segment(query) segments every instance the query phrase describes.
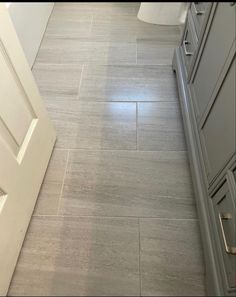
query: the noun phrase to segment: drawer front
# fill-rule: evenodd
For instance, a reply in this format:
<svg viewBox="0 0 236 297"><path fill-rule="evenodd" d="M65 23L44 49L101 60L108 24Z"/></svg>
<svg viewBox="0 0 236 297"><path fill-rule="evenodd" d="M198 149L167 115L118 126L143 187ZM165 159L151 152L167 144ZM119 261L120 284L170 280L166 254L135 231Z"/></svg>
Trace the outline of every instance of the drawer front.
<svg viewBox="0 0 236 297"><path fill-rule="evenodd" d="M211 2L192 2L190 8L195 26L196 31L198 38L199 36L201 31L206 23L207 20L209 16L212 4Z"/></svg>
<svg viewBox="0 0 236 297"><path fill-rule="evenodd" d="M197 45L197 41L195 35L190 13L188 13L185 29L181 46L181 52L183 59L187 76L189 75L193 60L195 52L196 52Z"/></svg>
<svg viewBox="0 0 236 297"><path fill-rule="evenodd" d="M205 122L204 123L199 132L205 164L206 172L210 184L220 171L232 157L236 152L236 102L235 83L236 79L235 75L236 63L234 59L219 90L212 107Z"/></svg>
<svg viewBox="0 0 236 297"><path fill-rule="evenodd" d="M217 249L221 263L221 271L226 281L228 290L236 288L236 218L235 199L236 191L235 178L231 170L227 174L227 180L220 189L212 198L213 205L216 225L217 229L217 239L218 244Z"/></svg>
<svg viewBox="0 0 236 297"><path fill-rule="evenodd" d="M231 48L235 38L235 21L235 6L231 6L230 3L219 2L217 6L211 26L210 31L207 37L196 71L193 76L189 85L192 99L193 100L196 114L199 122L204 113L210 100L220 74Z"/></svg>

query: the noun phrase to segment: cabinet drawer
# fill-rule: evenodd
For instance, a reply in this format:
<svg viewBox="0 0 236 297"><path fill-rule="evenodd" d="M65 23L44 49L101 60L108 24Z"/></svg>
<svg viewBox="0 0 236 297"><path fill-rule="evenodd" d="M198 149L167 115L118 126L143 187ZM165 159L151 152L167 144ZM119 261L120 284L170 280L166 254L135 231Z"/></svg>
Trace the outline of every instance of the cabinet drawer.
<svg viewBox="0 0 236 297"><path fill-rule="evenodd" d="M236 190L235 179L234 175L232 171L228 171L227 176L227 181L223 185L213 197L212 201L214 210L215 220L217 232L217 249L219 257L221 264L221 272L226 281L228 290L236 287L236 217L235 200Z"/></svg>
<svg viewBox="0 0 236 297"><path fill-rule="evenodd" d="M197 35L199 38L200 33L204 26L207 20L210 13L211 8L212 4L211 2L192 2L191 5L190 9L192 14L193 19Z"/></svg>
<svg viewBox="0 0 236 297"><path fill-rule="evenodd" d="M197 41L193 26L193 22L191 18L191 14L189 12L187 18L187 19L182 41L181 47L181 53L183 58L185 69L187 76L190 74L190 71L192 64L195 52L196 52L197 45Z"/></svg>
<svg viewBox="0 0 236 297"><path fill-rule="evenodd" d="M235 23L235 6L231 6L230 3L219 2L216 8L209 33L204 44L200 59L189 85L192 99L193 100L198 122L202 118L209 102L221 72L234 41L235 37L235 26L231 25Z"/></svg>
<svg viewBox="0 0 236 297"><path fill-rule="evenodd" d="M236 152L236 107L235 80L236 82L235 72L236 63L234 58L223 82L217 94L213 105L208 115L199 132L202 148L208 182L211 183L212 181Z"/></svg>

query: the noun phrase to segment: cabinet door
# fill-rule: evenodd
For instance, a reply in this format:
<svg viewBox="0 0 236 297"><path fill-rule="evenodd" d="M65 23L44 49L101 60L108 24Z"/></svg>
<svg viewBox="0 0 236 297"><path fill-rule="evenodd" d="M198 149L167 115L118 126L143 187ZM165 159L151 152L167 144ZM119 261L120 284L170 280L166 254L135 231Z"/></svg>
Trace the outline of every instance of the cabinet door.
<svg viewBox="0 0 236 297"><path fill-rule="evenodd" d="M225 279L226 289L228 291L235 290L236 286L236 218L235 199L236 192L235 179L234 175L232 171L228 171L227 176L227 180L219 190L213 195L212 200L214 211L216 227L217 227L217 232L216 236L217 240L217 247L219 259L220 259L221 271Z"/></svg>
<svg viewBox="0 0 236 297"><path fill-rule="evenodd" d="M197 38L194 31L193 22L192 17L190 12L188 12L185 28L184 32L183 37L182 43L180 48L184 63L186 74L187 77L189 77L191 68L193 63L196 52L197 46Z"/></svg>
<svg viewBox="0 0 236 297"><path fill-rule="evenodd" d="M235 84L236 79L235 74L236 64L235 57L219 90L214 103L203 126L200 131L200 137L202 145L204 160L205 158L206 169L209 183L213 180L213 179L227 163L235 153L236 149L236 122L235 118L236 108L235 97L236 99Z"/></svg>
<svg viewBox="0 0 236 297"><path fill-rule="evenodd" d="M211 9L212 3L210 2L192 2L191 5L191 11L193 18L196 30L197 35L199 36L201 31L203 28L207 20Z"/></svg>
<svg viewBox="0 0 236 297"><path fill-rule="evenodd" d="M230 3L219 2L217 6L213 20L204 47L200 60L195 73L189 85L192 99L195 107L198 120L202 117L210 100L215 86L217 81L235 38L235 6L231 6Z"/></svg>

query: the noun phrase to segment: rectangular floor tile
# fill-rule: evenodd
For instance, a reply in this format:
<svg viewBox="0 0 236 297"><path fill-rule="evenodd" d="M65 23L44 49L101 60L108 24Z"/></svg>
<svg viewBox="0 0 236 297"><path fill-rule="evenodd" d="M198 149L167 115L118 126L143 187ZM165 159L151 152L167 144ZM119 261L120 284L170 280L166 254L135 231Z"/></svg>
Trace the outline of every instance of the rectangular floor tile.
<svg viewBox="0 0 236 297"><path fill-rule="evenodd" d="M110 41L117 41L136 42L136 23L137 17L133 15L109 15L111 14L104 15L94 14L93 18L90 37L93 40L99 41L100 40L105 41L109 40Z"/></svg>
<svg viewBox="0 0 236 297"><path fill-rule="evenodd" d="M174 50L179 44L179 38L175 41L162 40L162 36L158 39L138 39L137 42L137 63L141 65L172 65L172 61L174 52Z"/></svg>
<svg viewBox="0 0 236 297"><path fill-rule="evenodd" d="M140 259L141 271L141 292L142 296L205 296L204 285L204 270L202 250L199 234L198 222L194 220L168 220L146 219L140 219L140 229L141 251Z"/></svg>
<svg viewBox="0 0 236 297"><path fill-rule="evenodd" d="M120 66L108 66L90 65L84 67L79 95L79 100L84 101L161 101L176 101L178 97L177 88L175 80L175 76L171 67L167 66Z"/></svg>
<svg viewBox="0 0 236 297"><path fill-rule="evenodd" d="M59 150L55 149L50 160L44 180L38 197L34 212L35 215L57 215L58 205L62 188L63 179L65 171L68 152L64 150Z"/></svg>
<svg viewBox="0 0 236 297"><path fill-rule="evenodd" d="M46 34L42 42L40 50L37 57L37 62L48 63L86 63L109 64L136 64L136 43L116 42L105 42L83 41L79 39L75 39L55 37L47 37Z"/></svg>
<svg viewBox="0 0 236 297"><path fill-rule="evenodd" d="M180 28L177 26L164 26L147 23L142 21L137 18L137 15L115 15L105 14L107 15L94 14L92 23L91 32L90 38L94 40L127 41L127 42L134 41L141 39L156 40L167 43L172 42L176 43L180 42Z"/></svg>
<svg viewBox="0 0 236 297"><path fill-rule="evenodd" d="M177 151L182 150L186 150L186 147L183 129L181 113L178 102L155 102L151 103L138 103L138 150L172 150Z"/></svg>
<svg viewBox="0 0 236 297"><path fill-rule="evenodd" d="M55 147L70 149L74 148L99 149L136 149L136 103L119 103L115 102L105 103L96 103L92 102L88 103L82 102L78 100L68 100L68 98L53 100L49 100L46 103L50 114L57 132L58 140Z"/></svg>
<svg viewBox="0 0 236 297"><path fill-rule="evenodd" d="M64 65L58 64L44 64L35 62L33 69L33 74L40 91L40 92L44 99L51 99L53 100L59 97L72 96L73 99L77 97L79 85L81 77L82 69L83 65L62 64Z"/></svg>
<svg viewBox="0 0 236 297"><path fill-rule="evenodd" d="M178 218L191 218L196 216L191 182L186 153L182 152L149 152L127 151L94 151L76 150L70 153L62 197L59 210L60 214L73 215L93 215L116 216L137 216L144 217L148 216Z"/></svg>
<svg viewBox="0 0 236 297"><path fill-rule="evenodd" d="M146 40L152 40L157 42L161 44L163 42L170 42L175 44L180 42L181 36L180 31L181 33L179 26L167 26L152 24L141 21L137 18L136 19L136 28L135 32L136 32L137 41Z"/></svg>
<svg viewBox="0 0 236 297"><path fill-rule="evenodd" d="M38 217L33 217L28 233L21 252L16 270L9 291L9 296L26 296L113 296L139 296L139 236L138 221L135 219L89 218Z"/></svg>
<svg viewBox="0 0 236 297"><path fill-rule="evenodd" d="M140 4L139 2L72 2L68 5L67 1L63 3L56 3L55 7L59 10L72 9L78 13L85 15L88 13L92 13L95 15L105 15L103 16L110 15L114 16L119 15L137 15L137 14Z"/></svg>
<svg viewBox="0 0 236 297"><path fill-rule="evenodd" d="M54 15L54 18L50 18L45 35L45 37L51 37L72 38L88 38L90 35L92 23L92 16L85 18L63 18L57 17L57 19Z"/></svg>

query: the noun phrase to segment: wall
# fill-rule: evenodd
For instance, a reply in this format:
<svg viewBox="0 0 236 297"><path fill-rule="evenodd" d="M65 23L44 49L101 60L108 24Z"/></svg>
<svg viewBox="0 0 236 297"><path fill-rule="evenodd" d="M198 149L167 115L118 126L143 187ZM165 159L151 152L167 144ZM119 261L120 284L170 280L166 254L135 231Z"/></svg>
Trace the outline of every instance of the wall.
<svg viewBox="0 0 236 297"><path fill-rule="evenodd" d="M30 67L32 67L38 51L47 23L53 8L54 3L41 3L33 2L29 3L25 2L17 3L6 3L10 15L14 25L20 41L25 53L27 59L29 63Z"/></svg>

